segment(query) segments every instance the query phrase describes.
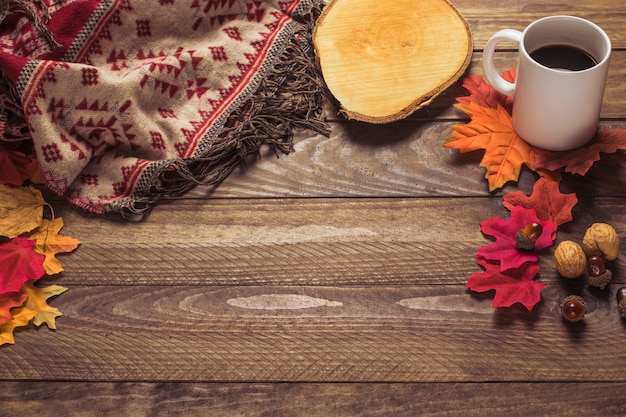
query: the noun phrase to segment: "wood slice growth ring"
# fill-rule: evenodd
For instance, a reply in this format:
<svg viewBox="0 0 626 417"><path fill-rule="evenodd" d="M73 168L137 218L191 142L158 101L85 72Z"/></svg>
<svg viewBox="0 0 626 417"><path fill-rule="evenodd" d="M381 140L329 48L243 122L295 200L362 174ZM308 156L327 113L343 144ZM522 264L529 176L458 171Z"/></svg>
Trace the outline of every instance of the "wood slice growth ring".
<svg viewBox="0 0 626 417"><path fill-rule="evenodd" d="M327 86L341 106L341 113L349 118L374 123L385 123L404 118L416 110L428 104L462 75L469 64L472 52L472 39L469 25L457 10L447 0L399 0L391 1L369 0L331 0L318 20L312 36L318 61Z"/></svg>

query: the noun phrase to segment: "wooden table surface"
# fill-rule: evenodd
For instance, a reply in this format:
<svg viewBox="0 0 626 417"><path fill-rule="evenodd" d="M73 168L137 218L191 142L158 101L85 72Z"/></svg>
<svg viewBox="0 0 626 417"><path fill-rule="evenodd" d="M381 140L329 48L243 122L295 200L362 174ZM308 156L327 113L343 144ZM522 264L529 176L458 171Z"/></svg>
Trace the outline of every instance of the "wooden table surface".
<svg viewBox="0 0 626 417"><path fill-rule="evenodd" d="M490 241L480 233L479 222L494 216L507 217L501 196L517 189L529 194L537 176L526 170L517 183L490 194L479 163L482 152L463 154L443 147L453 124L468 121L453 105L457 96L466 95L459 81L428 107L399 122L379 126L343 120L329 104L330 138L305 131L297 135L294 153L276 159L269 150L237 171L215 190L198 187L180 200L162 202L144 222L126 223L82 213L57 199L51 203L66 223L63 233L83 241L77 252L61 257L66 272L49 282L70 288L50 303L64 312L53 332L44 327L16 332L16 344L0 347L0 415L79 416L328 416L351 415L376 416L626 416L626 321L619 316L614 300L617 289L626 285L624 253L616 260L615 278L605 291L581 290L590 308L583 322L571 325L561 318L557 304L573 289L557 275L549 248L541 258L539 280L547 285L540 303L530 312L520 305L493 310L491 294L470 294L464 284L471 274L480 270L475 261L476 250ZM537 18L552 14L575 14L602 25L612 39L614 49L601 121L602 128L626 128L626 0L535 0L453 0L474 31L475 52L467 73L479 74L482 48L491 34L504 27L521 29ZM560 190L578 194L573 221L559 228L558 240L579 240L591 222L608 222L626 238L626 167L623 152L603 156L585 177L565 175ZM514 68L515 51L498 51L501 69Z"/></svg>

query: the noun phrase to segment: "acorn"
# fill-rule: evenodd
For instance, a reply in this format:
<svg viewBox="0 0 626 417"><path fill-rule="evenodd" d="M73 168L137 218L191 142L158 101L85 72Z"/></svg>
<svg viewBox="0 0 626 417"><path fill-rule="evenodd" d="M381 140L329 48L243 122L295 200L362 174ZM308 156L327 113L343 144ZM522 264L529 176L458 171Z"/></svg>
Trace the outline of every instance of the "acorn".
<svg viewBox="0 0 626 417"><path fill-rule="evenodd" d="M516 248L518 249L532 251L535 247L535 243L541 235L543 231L543 228L541 224L534 222L527 225L522 229L518 230L516 234Z"/></svg>
<svg viewBox="0 0 626 417"><path fill-rule="evenodd" d="M612 272L606 268L603 259L599 256L592 256L588 259L587 266L587 283L592 286L604 289L609 282L612 278Z"/></svg>
<svg viewBox="0 0 626 417"><path fill-rule="evenodd" d="M566 320L570 322L577 322L582 320L587 311L586 304L580 296L576 295L571 295L562 300L560 307L561 313Z"/></svg>
<svg viewBox="0 0 626 417"><path fill-rule="evenodd" d="M620 314L623 318L626 318L626 287L622 287L618 289L616 296L618 307Z"/></svg>

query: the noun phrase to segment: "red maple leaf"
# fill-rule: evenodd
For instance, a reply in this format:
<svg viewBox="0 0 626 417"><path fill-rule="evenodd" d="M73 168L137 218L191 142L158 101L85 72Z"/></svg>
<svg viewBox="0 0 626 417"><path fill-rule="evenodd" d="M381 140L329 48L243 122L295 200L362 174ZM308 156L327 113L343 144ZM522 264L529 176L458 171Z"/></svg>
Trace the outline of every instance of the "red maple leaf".
<svg viewBox="0 0 626 417"><path fill-rule="evenodd" d="M548 180L544 178L541 178L535 182L531 195L527 196L521 191L516 191L506 194L503 199L503 203L506 208L511 210L516 206L535 209L538 218L542 220L551 220L557 227L565 223L573 220L571 209L577 204L578 199L575 193L563 194L560 192L558 182Z"/></svg>
<svg viewBox="0 0 626 417"><path fill-rule="evenodd" d="M541 300L540 292L547 287L543 283L533 280L540 268L538 264L534 263L526 263L519 268L511 269L501 273L500 266L497 262L490 262L484 259L479 258L478 263L485 268L485 272L478 272L473 274L466 283L466 287L475 292L483 292L495 290L495 295L493 301L493 307L509 307L516 303L520 303L526 307L530 312L535 304Z"/></svg>
<svg viewBox="0 0 626 417"><path fill-rule="evenodd" d="M581 147L571 151L563 151L559 152L553 151L537 150L535 157L535 168L544 169L551 171L563 169L567 172L584 176L592 166L594 162L600 160L600 153L613 153L619 150L626 149L626 129L619 129L615 130L603 130L597 133L595 137L588 143Z"/></svg>
<svg viewBox="0 0 626 417"><path fill-rule="evenodd" d="M525 263L530 262L537 262L537 251L553 245L553 237L556 231L556 225L550 220L542 220L537 217L535 209L528 209L521 206L515 206L511 211L511 218L508 220L504 220L498 217L494 217L481 222L481 229L484 234L495 237L496 241L492 244L481 247L477 252L477 257L499 262L501 271L519 268ZM516 247L516 233L527 225L535 222L540 224L544 230L535 243L535 249L530 251L521 250Z"/></svg>
<svg viewBox="0 0 626 417"><path fill-rule="evenodd" d="M24 282L29 280L38 279L45 275L45 271L43 267L45 256L34 252L33 247L36 242L25 238L18 237L10 240L0 245L0 294L20 291Z"/></svg>
<svg viewBox="0 0 626 417"><path fill-rule="evenodd" d="M499 92L486 82L483 77L475 75L469 75L464 78L462 85L470 94L467 96L457 98L457 101L461 103L468 104L473 101L483 107L494 108L501 106L511 113L513 98L505 95ZM503 72L502 76L506 81L513 82L515 79L515 69Z"/></svg>
<svg viewBox="0 0 626 417"><path fill-rule="evenodd" d="M0 325L1 325L12 320L13 317L10 311L11 308L22 306L28 297L28 295L24 293L18 292L9 292L11 293L0 294Z"/></svg>
<svg viewBox="0 0 626 417"><path fill-rule="evenodd" d="M34 156L25 154L15 149L15 144L0 141L0 184L19 186L23 185L26 180L33 176L38 167L37 162Z"/></svg>

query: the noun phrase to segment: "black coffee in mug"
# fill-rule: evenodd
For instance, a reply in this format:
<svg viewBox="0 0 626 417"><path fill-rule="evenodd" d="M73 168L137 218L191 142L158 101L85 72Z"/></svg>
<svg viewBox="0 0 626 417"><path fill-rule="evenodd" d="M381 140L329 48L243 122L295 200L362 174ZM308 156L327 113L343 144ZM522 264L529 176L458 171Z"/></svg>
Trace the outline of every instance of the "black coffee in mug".
<svg viewBox="0 0 626 417"><path fill-rule="evenodd" d="M541 47L529 54L533 59L540 64L549 68L566 70L571 71L582 71L594 67L598 62L589 54L583 50L573 46L567 45L549 45Z"/></svg>

